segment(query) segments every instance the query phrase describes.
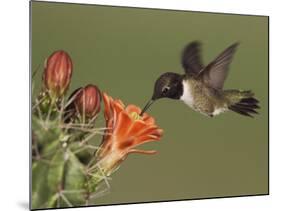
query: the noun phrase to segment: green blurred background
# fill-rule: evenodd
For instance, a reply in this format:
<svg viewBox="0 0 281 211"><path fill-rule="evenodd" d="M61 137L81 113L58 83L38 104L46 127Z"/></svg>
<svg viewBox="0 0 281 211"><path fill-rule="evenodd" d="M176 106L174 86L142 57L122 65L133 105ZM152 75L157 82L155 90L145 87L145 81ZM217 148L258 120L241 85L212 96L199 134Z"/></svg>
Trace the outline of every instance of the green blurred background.
<svg viewBox="0 0 281 211"><path fill-rule="evenodd" d="M142 148L158 150L158 154L153 156L143 155L130 155L117 172L112 175L111 193L96 200L98 204L106 204L186 199L259 194L268 194L268 17L263 17L162 10L54 3L32 2L32 68L33 72L39 65L39 73L35 78L35 92L39 91L44 60L55 50L62 49L68 52L73 60L74 68L70 92L76 88L92 82L112 96L121 99L126 103L132 103L142 107L151 96L155 79L163 72L170 71L181 73L180 52L189 41L198 40L203 43L203 59L205 63L216 57L222 50L234 42L239 41L240 45L232 63L229 76L224 88L252 89L260 101L260 114L253 119L229 112L214 118L208 118L191 110L184 103L165 99L161 100L154 104L149 111L157 120L158 125L164 129L164 135L161 142L148 144Z"/></svg>

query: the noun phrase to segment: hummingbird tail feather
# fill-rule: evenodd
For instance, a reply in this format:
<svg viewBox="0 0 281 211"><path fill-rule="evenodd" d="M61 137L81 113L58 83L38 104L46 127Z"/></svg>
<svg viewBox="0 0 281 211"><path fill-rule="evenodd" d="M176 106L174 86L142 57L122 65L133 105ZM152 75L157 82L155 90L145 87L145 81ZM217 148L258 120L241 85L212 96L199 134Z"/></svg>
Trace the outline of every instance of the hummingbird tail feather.
<svg viewBox="0 0 281 211"><path fill-rule="evenodd" d="M255 98L254 97L254 93L250 91L246 91L230 90L230 91L227 95L230 102L230 105L227 107L231 110L239 114L246 116L253 117L252 114L257 114L259 113L255 110L260 108L259 104L258 106L259 101Z"/></svg>

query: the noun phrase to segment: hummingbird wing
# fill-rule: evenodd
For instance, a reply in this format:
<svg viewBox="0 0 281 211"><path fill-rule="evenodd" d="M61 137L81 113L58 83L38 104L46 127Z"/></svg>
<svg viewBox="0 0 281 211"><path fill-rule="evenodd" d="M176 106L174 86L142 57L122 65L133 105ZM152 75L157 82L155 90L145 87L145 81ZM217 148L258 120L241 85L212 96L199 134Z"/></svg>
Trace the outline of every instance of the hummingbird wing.
<svg viewBox="0 0 281 211"><path fill-rule="evenodd" d="M200 50L201 48L201 44L197 41L193 41L184 48L182 53L181 62L186 74L189 76L196 76L199 74L203 67L201 60Z"/></svg>
<svg viewBox="0 0 281 211"><path fill-rule="evenodd" d="M226 49L212 62L205 67L200 73L200 76L202 73L203 80L207 85L215 89L219 90L223 88L224 82L228 74L229 67L236 49L238 45L238 43L234 43L234 44L230 46Z"/></svg>

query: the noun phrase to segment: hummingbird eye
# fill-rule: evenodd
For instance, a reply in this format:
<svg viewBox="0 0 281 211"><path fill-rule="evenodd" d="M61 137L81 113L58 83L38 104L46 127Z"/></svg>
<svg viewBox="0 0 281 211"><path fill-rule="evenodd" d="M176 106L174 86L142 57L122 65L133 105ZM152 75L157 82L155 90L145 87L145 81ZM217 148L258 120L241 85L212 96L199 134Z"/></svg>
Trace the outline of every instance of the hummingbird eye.
<svg viewBox="0 0 281 211"><path fill-rule="evenodd" d="M162 93L165 94L169 91L170 87L166 86L162 89Z"/></svg>

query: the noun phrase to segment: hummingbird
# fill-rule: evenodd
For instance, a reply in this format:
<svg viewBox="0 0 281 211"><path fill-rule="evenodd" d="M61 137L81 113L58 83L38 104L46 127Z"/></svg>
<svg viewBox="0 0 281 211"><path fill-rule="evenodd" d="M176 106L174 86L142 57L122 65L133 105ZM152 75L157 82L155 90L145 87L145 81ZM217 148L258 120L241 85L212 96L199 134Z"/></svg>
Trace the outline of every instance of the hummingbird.
<svg viewBox="0 0 281 211"><path fill-rule="evenodd" d="M249 90L245 91L236 89L224 90L223 87L229 71L230 64L239 43L232 44L221 53L212 61L207 65L203 67L201 56L201 43L197 41L194 41L187 45L186 45L182 52L181 59L181 63L184 70L184 74L180 74L172 72L168 72L164 73L156 80L152 97L145 106L140 114L141 115L157 100L163 98L168 98L182 101L195 111L210 117L213 117L230 110L245 116L253 117L253 114L257 114L259 113L255 110L260 108L258 104L259 102L254 96L253 92Z"/></svg>

